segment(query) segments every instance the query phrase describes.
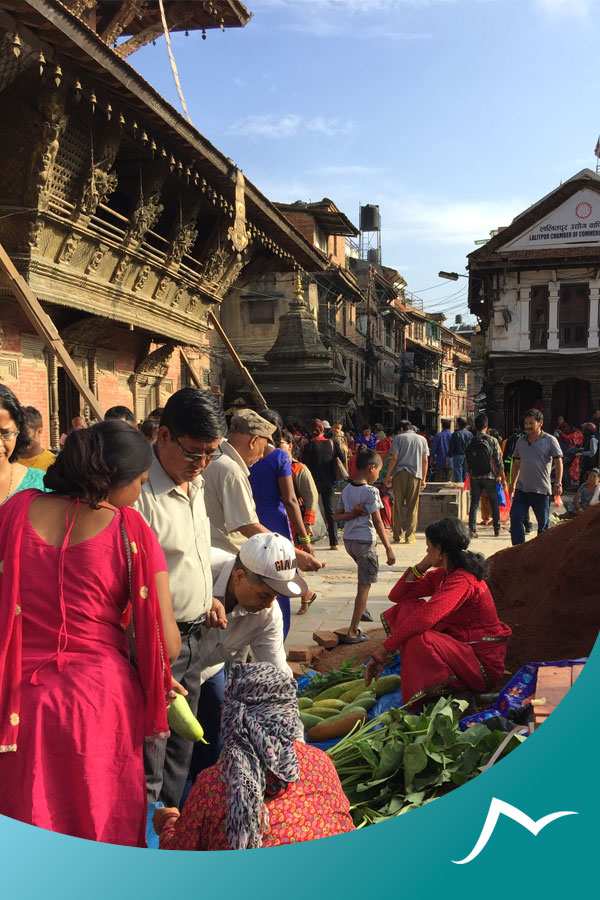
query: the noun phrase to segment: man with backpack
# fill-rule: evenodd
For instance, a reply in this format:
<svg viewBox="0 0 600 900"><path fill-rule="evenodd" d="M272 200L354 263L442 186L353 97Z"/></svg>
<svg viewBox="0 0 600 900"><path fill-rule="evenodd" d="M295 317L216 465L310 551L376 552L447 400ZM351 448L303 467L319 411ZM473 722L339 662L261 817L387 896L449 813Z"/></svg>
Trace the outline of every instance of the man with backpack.
<svg viewBox="0 0 600 900"><path fill-rule="evenodd" d="M487 434L488 424L488 417L482 413L477 416L474 422L476 433L465 449L465 459L470 479L471 493L471 500L469 514L469 528L472 539L478 537L476 529L476 519L482 492L486 493L491 507L494 533L497 537L500 533L500 515L497 489L496 484L501 482L501 477L504 467L499 442Z"/></svg>

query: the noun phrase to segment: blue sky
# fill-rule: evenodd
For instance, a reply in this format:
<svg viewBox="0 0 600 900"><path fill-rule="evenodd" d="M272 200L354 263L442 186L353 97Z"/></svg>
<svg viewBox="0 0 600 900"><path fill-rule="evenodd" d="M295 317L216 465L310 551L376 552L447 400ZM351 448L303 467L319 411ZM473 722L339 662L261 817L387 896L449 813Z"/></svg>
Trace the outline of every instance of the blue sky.
<svg viewBox="0 0 600 900"><path fill-rule="evenodd" d="M583 168L595 166L593 151L600 128L600 71L597 65L600 25L600 0L251 0L246 4L255 16L244 29L208 32L205 42L198 33L172 35L172 44L187 105L194 125L238 166L271 200L289 202L330 197L357 225L359 202L380 204L383 262L404 274L410 291L422 294L428 310L444 309L451 324L456 313L466 313L466 279L439 284L438 270L463 272L474 243ZM178 109L178 101L163 38L128 59Z"/></svg>

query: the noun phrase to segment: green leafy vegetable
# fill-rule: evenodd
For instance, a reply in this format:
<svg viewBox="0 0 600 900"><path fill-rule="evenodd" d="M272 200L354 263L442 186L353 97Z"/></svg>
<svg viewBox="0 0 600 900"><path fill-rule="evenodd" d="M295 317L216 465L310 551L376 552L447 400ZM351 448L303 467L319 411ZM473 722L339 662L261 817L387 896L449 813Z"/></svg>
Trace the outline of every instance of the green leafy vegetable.
<svg viewBox="0 0 600 900"><path fill-rule="evenodd" d="M333 761L351 806L352 815L357 828L368 826L405 813L434 799L447 790L464 784L479 773L505 738L502 732L492 731L482 724L475 724L462 733L459 726L459 720L467 705L466 701L455 701L450 698L440 698L435 704L428 707L419 715L408 714L402 709L393 709L362 724L327 752ZM516 735L503 752L503 756L519 745L523 739ZM344 676L347 680L353 674L345 670ZM322 684L318 690L324 690L328 685Z"/></svg>

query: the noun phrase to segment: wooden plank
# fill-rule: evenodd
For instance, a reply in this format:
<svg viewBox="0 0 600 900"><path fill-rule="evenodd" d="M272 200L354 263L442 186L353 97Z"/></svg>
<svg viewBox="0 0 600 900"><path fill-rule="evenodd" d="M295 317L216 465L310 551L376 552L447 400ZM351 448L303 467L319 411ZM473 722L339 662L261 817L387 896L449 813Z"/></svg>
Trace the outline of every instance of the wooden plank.
<svg viewBox="0 0 600 900"><path fill-rule="evenodd" d="M48 348L55 353L68 376L96 417L101 421L104 417L104 409L90 388L80 377L80 373L68 352L54 324L25 280L17 270L2 244L0 242L0 268L5 274L16 300L31 323Z"/></svg>
<svg viewBox="0 0 600 900"><path fill-rule="evenodd" d="M267 402L256 384L249 371L245 366L230 341L221 324L212 311L207 312L207 319L214 327L223 342L240 374L247 384L254 397L259 410L268 408Z"/></svg>
<svg viewBox="0 0 600 900"><path fill-rule="evenodd" d="M184 363L192 381L196 388L203 389L203 386L194 369L193 368L189 359L183 348L180 347L179 350L181 358Z"/></svg>
<svg viewBox="0 0 600 900"><path fill-rule="evenodd" d="M582 663L571 667L572 679L572 684L574 684L584 667Z"/></svg>

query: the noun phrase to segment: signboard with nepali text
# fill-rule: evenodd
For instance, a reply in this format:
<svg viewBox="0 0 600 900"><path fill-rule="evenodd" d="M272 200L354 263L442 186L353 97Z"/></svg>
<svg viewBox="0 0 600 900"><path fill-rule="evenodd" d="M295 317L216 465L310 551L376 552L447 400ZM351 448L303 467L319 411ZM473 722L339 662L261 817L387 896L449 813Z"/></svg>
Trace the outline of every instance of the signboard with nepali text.
<svg viewBox="0 0 600 900"><path fill-rule="evenodd" d="M550 247L593 245L600 244L600 194L587 188L575 193L571 198L556 209L548 216L536 223L534 227L504 246L504 250L546 249Z"/></svg>

